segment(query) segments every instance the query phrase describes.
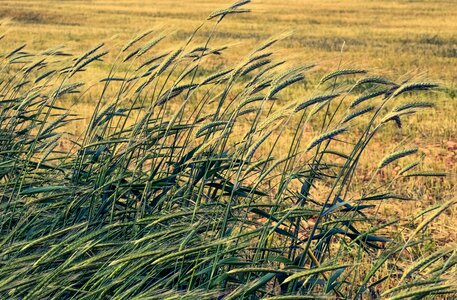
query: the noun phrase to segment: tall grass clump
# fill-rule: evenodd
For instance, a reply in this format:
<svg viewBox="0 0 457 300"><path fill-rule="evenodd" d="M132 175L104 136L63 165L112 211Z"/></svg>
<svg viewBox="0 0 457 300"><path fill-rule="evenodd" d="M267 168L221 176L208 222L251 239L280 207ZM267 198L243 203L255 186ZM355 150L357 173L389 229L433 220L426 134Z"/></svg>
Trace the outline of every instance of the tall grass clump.
<svg viewBox="0 0 457 300"><path fill-rule="evenodd" d="M373 168L372 183L360 190L354 183L360 162L370 143L381 130L400 124L417 111L432 106L421 102L401 104L402 95L436 88L432 83L408 81L399 83L355 69L341 69L327 75L300 99L288 99L285 90L300 89L312 66L291 66L274 55L274 46L283 36L273 37L233 65L215 69L211 63L227 49L212 46L217 36L217 26L225 17L249 11L243 7L250 1L241 1L210 15L211 32L203 42L197 42L201 26L183 44L167 50L158 49L166 33L146 31L130 41L115 57L107 76L100 81L93 113L81 137L70 136L65 129L80 123L80 116L65 107L66 99L87 90L84 80L86 69L108 56L103 43L76 58L59 48L32 54L25 45L3 52L0 58L0 299L225 299L418 298L456 294L455 269L457 253L454 247L438 248L411 263L403 256L425 241L422 233L430 223L455 202L451 201L425 212L417 218L425 218L405 241L388 232L392 226L401 226L398 219L387 219L377 212L381 202L407 200L400 190L393 190L392 183L411 180L426 173L416 170L420 165L403 164L407 156L417 156L417 148L396 151ZM394 164L402 164L403 170L383 185L374 184L377 173ZM428 172L429 176L444 174Z"/></svg>

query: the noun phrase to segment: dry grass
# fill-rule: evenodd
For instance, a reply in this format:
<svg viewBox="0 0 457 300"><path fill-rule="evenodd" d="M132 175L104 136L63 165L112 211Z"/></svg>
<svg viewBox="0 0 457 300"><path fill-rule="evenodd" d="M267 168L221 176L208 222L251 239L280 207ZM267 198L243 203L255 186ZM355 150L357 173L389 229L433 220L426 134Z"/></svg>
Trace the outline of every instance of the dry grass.
<svg viewBox="0 0 457 300"><path fill-rule="evenodd" d="M433 1L357 1L288 1L287 5L271 0L265 0L249 5L254 13L232 17L222 23L216 35L219 44L235 44L223 57L211 62L215 66L236 60L262 41L279 32L293 31L281 44L281 53L275 53L276 57L284 56L293 61L320 63L310 80L318 81L327 71L348 66L363 68L392 77L398 82L411 77L417 79L430 78L444 86L436 93L425 94L431 99L421 99L436 103L436 109L427 110L409 119L406 126L400 130L393 124L383 129L363 155L353 183L354 190L363 190L365 186L384 185L407 164L415 162L413 158L403 157L401 165L394 161L372 174L381 160L389 154L415 146L419 148L415 158L427 153L423 165L430 169L444 171L451 175L447 178L407 178L391 183L393 191L401 185L403 192L418 201L410 202L388 202L377 207L377 214L389 217L398 216L406 223L421 223L423 217L413 220L420 212L431 206L443 203L455 196L457 187L457 124L455 117L457 110L457 74L455 70L457 55L457 6L449 2ZM104 41L108 49L113 49L106 60L114 60L118 49L136 34L150 28L163 28L167 31L176 30L161 46L164 50L189 36L192 32L211 11L224 6L227 1L178 1L174 0L150 1L131 0L127 1L1 1L0 19L4 18L2 29L9 31L1 42L3 47L13 49L27 41L28 48L40 51L63 43L70 52L80 53ZM411 262L440 245L457 242L455 222L457 213L455 205L441 215L424 233L424 237L432 237L429 244L407 253ZM97 91L97 86L81 97L66 98L66 103L83 116L90 116L93 111L92 92ZM95 83L107 73L107 64L96 64L90 68L90 76L85 71L84 80ZM288 98L312 98L312 92L308 90L304 89L288 89ZM77 128L65 128L69 133L78 136L91 121L87 119L79 122ZM293 131L284 128L284 144L289 146ZM254 150L263 153L273 145L267 142ZM399 231L397 239L407 241L409 231ZM315 136L310 128L305 133L307 142ZM204 29L199 34L200 39L207 36L211 29ZM408 96L403 99L404 103L418 100ZM356 123L365 116L358 116L348 124ZM274 150L279 153L285 151L280 145ZM178 107L171 104L169 112ZM221 123L204 128L225 125Z"/></svg>
<svg viewBox="0 0 457 300"><path fill-rule="evenodd" d="M282 54L292 60L318 62L320 71L316 77L339 65L358 66L392 76L402 75L431 78L445 87L432 100L438 103L436 110L429 110L418 117L413 117L410 125L404 132L421 151L427 154L426 162L432 168L457 174L457 123L454 116L457 111L457 74L454 68L457 56L457 23L453 21L457 14L457 6L450 2L436 1L366 1L362 4L358 1L288 1L286 5L270 0L264 0L251 3L252 13L229 18L222 23L216 36L220 44L235 44L234 48L226 53L220 63L234 60L262 41L279 32L292 31L292 35L281 43ZM13 49L26 40L30 49L44 50L57 45L64 45L71 53L89 49L104 40L110 49L118 49L133 36L149 28L166 28L176 33L164 42L164 48L170 47L190 34L212 12L228 3L223 0L178 1L174 0L149 1L139 0L117 1L2 1L0 9L0 19L9 32L2 41L2 46ZM390 212L394 211L406 214L451 197L456 193L456 178L453 174L448 181L425 180L428 187L434 187L431 194L413 183L410 192L421 200L412 207L408 203L406 209L385 208ZM89 100L74 99L72 105L82 115L91 116L93 106ZM403 138L391 130L382 135L377 142L380 146L389 144L389 140L397 141ZM436 230L442 240L457 240L451 225ZM385 151L381 155L377 149L367 151L366 155L378 161L391 150L387 145ZM94 81L106 73L105 65L100 64L91 70ZM456 214L445 217L444 223L451 224ZM69 128L70 132L77 135L82 132L76 128ZM202 38L209 33L209 29L200 32ZM81 127L87 125L89 120L82 120Z"/></svg>
<svg viewBox="0 0 457 300"><path fill-rule="evenodd" d="M341 60L342 65L359 66L389 75L408 74L412 76L427 77L443 84L444 88L438 95L438 108L420 116L420 122L412 122L411 131L420 134L411 137L421 149L429 154L428 160L435 168L444 169L453 174L457 173L456 133L457 123L454 116L457 111L456 97L457 89L457 74L454 67L457 55L457 24L454 20L457 15L457 6L450 2L436 1L366 1L362 4L358 1L288 1L286 5L270 0L255 1L251 6L253 13L227 19L221 25L217 37L221 44L241 43L223 56L225 60L233 60L241 54L277 32L292 31L292 35L282 43L283 55L303 61L318 62L322 73L337 66ZM13 48L27 40L31 49L44 50L56 45L65 45L70 52L78 52L90 48L105 40L109 48L117 49L134 35L148 28L166 27L177 31L173 37L165 41L165 48L189 35L211 11L224 6L228 2L223 0L179 1L175 0L147 1L136 0L122 1L1 1L0 18L9 20L5 25L9 32L2 42L2 47ZM92 105L88 103L74 103L76 110L90 116ZM95 81L107 71L100 66L91 70ZM202 30L201 36L207 35L209 30ZM393 136L390 131L385 137ZM344 42L343 54L340 53Z"/></svg>
<svg viewBox="0 0 457 300"><path fill-rule="evenodd" d="M287 55L298 56L302 60L316 61L320 63L335 64L340 58L338 54L344 41L345 47L343 58L345 64L355 63L371 69L389 70L396 74L404 74L408 72L419 72L429 75L452 86L456 84L457 76L450 66L457 56L457 25L454 19L457 14L457 8L452 2L436 1L366 1L362 4L358 1L288 1L286 5L270 0L262 0L251 4L252 14L229 19L221 27L219 34L220 38L229 42L243 42L239 49L247 49L246 44L253 45L274 33L293 30L294 34L283 45L287 50ZM6 40L8 44L15 45L24 41L30 41L33 48L44 49L53 45L64 44L74 50L90 48L101 40L109 40L115 35L120 36L112 42L121 44L139 31L156 26L165 25L177 30L176 40L191 33L210 12L225 5L227 1L220 0L182 1L173 0L149 1L134 0L124 1L8 1L1 1L0 18L8 18L13 21L9 27L13 33Z"/></svg>

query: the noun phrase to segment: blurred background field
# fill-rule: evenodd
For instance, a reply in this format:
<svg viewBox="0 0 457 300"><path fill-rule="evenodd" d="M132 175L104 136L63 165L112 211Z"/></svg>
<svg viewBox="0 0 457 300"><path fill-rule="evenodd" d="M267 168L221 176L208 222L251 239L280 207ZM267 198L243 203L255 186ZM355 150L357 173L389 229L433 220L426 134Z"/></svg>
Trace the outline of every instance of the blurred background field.
<svg viewBox="0 0 457 300"><path fill-rule="evenodd" d="M249 5L252 13L231 18L222 23L218 31L219 41L239 43L236 54L280 31L292 31L293 35L282 44L288 55L307 61L316 61L322 64L336 65L344 41L344 64L360 65L373 70L389 70L395 75L415 72L430 76L448 85L447 95L455 97L457 81L456 65L457 51L457 8L454 1L335 1L322 1L296 0L286 1L258 0ZM14 45L28 41L30 47L42 50L62 43L74 51L91 48L102 40L112 40L111 46L121 45L135 34L148 28L163 26L176 31L175 36L167 42L179 41L188 36L211 12L224 6L229 1L219 0L181 1L175 0L145 1L138 0L102 1L9 1L1 2L0 19L11 19L8 28L12 31L3 43ZM200 35L207 35L210 29L201 31Z"/></svg>
<svg viewBox="0 0 457 300"><path fill-rule="evenodd" d="M437 103L437 108L411 118L411 123L400 131L394 130L384 132L366 153L362 166L373 166L387 153L396 149L389 146L389 141L400 141L405 145L417 145L422 153L427 154L424 165L431 169L448 172L450 176L446 179L419 179L408 184L405 193L419 201L382 206L383 211L390 215L398 214L406 218L427 207L455 197L457 165L457 6L454 1L316 1L294 0L284 1L262 0L249 5L252 13L232 17L222 22L215 37L216 44L232 46L220 59L214 61L215 69L226 61L233 62L262 41L279 32L291 32L290 36L281 42L279 55L300 63L317 63L318 67L311 75L310 81L317 80L327 71L346 67L367 69L374 73L389 76L396 80L408 77L434 81L442 86L438 93L428 95ZM227 5L227 1L217 0L184 1L178 0L143 1L139 0L109 1L21 1L0 1L0 16L2 32L7 32L0 42L3 49L11 50L26 42L28 49L39 51L61 45L70 53L80 54L103 41L111 51L106 61L115 60L118 50L135 35L150 28L161 29L171 34L161 47L170 47L183 42L212 11ZM444 243L457 240L455 220L457 211L453 207L430 229L437 242ZM85 116L90 116L93 108L91 93L87 93L80 97L67 99L73 110ZM94 84L108 74L107 64L95 64L85 76L85 81L93 80ZM210 33L211 27L203 27L198 36L202 38ZM78 126L66 129L75 136L81 133ZM364 181L362 176L358 183L363 187ZM304 91L297 91L298 98Z"/></svg>

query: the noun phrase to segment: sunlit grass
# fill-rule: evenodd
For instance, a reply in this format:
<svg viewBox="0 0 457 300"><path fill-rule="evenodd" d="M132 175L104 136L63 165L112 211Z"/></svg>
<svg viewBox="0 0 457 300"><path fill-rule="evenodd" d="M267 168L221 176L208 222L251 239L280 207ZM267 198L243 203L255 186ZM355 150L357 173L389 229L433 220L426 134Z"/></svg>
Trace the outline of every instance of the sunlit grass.
<svg viewBox="0 0 457 300"><path fill-rule="evenodd" d="M103 44L90 38L90 51L70 57L60 50L47 54L17 45L1 53L0 94L0 233L0 296L13 299L126 298L248 299L355 298L394 298L452 296L456 294L455 269L457 262L452 228L454 177L446 177L456 168L436 159L436 150L430 150L430 141L451 139L454 124L446 112L450 104L442 99L443 89L425 79L425 75L396 77L361 68L363 59L353 66L340 56L340 48L324 45L336 53L335 72L303 61L297 65L296 52L290 59L280 48L296 38L279 35L238 52L239 46L223 47L230 40L263 38L264 34L240 30L251 14L235 14L247 0L227 9L191 35L189 30L172 35L166 27L142 34L121 46L117 37ZM159 5L154 13L122 2L104 11L111 16L134 12L140 16L170 19L199 16L178 11ZM16 13L27 24L63 20ZM155 39L163 34L171 37L155 45ZM79 48L84 47L87 39L74 39ZM103 2L92 6L79 3L79 8L94 9ZM436 131L439 119L446 128ZM56 11L74 4L62 3ZM379 90L375 97L362 97ZM235 27L233 20L244 21ZM240 34L226 33L227 28Z"/></svg>

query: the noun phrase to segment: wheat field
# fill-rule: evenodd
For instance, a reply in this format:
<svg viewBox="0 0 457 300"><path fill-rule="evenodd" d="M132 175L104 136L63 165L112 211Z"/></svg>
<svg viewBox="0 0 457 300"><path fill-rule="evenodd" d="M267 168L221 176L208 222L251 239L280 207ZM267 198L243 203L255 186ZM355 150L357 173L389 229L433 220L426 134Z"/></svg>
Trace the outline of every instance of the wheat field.
<svg viewBox="0 0 457 300"><path fill-rule="evenodd" d="M0 183L1 225L0 298L13 299L385 299L454 298L456 294L457 216L457 5L451 1L304 1L239 1L233 4L220 0L178 1L174 0L12 1L0 1Z"/></svg>
<svg viewBox="0 0 457 300"><path fill-rule="evenodd" d="M438 103L437 108L422 115L419 122L412 122L411 127L406 129L405 135L410 135L416 145L428 154L427 161L431 167L457 175L457 124L455 114L457 110L457 21L457 6L451 1L367 1L362 4L358 1L288 1L286 5L272 0L255 1L250 4L251 13L227 19L216 33L218 45L234 45L217 64L222 64L226 61L234 61L258 44L279 32L291 32L291 36L281 42L280 54L292 61L318 63L318 71L310 75L318 79L327 71L346 66L361 68L398 78L406 77L427 78L442 85L441 90L433 96ZM162 43L164 50L188 36L213 11L225 6L228 1L176 1L172 0L150 1L129 0L123 1L1 1L0 18L7 34L2 41L2 46L11 49L26 42L31 49L42 50L62 45L71 53L89 49L104 41L109 49L120 48L133 36L148 29L165 27L172 35ZM455 175L447 185L422 196L427 204L455 195ZM84 98L71 103L76 111L88 115L92 114L93 104ZM92 67L90 77L95 81L101 78L107 70L102 64ZM210 29L203 29L199 34L203 37L209 34ZM392 136L389 132L384 138L385 143ZM452 233L452 239L456 241L457 237ZM451 233L456 227L448 228ZM79 134L77 127L73 133Z"/></svg>

